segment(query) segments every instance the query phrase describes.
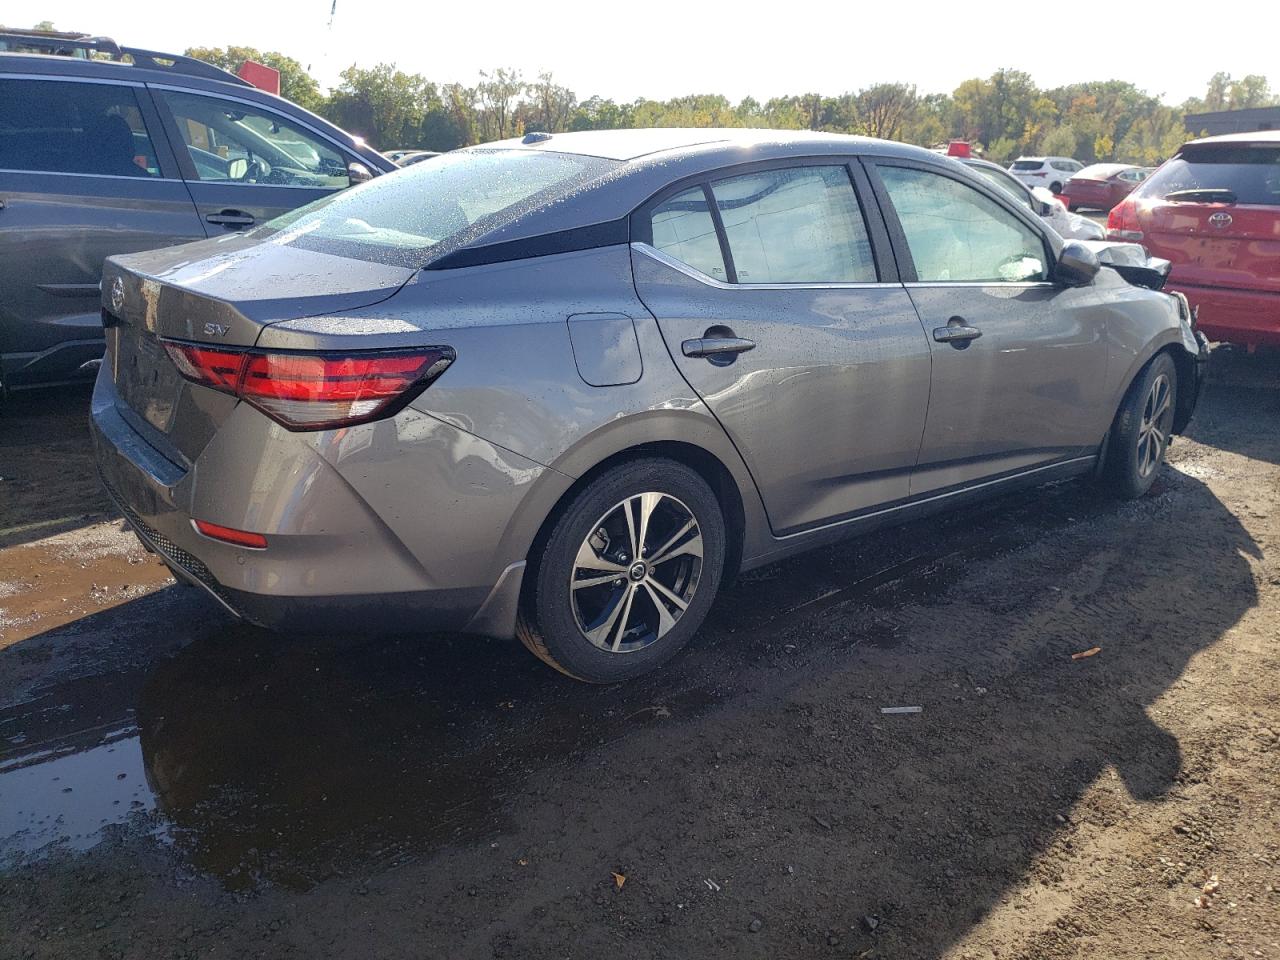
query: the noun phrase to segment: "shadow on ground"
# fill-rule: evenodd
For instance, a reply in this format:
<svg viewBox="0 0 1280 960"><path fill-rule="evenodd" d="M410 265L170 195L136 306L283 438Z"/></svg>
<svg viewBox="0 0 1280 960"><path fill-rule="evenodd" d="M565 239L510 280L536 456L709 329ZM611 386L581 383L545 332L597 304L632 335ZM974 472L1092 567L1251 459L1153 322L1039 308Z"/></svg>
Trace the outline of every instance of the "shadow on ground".
<svg viewBox="0 0 1280 960"><path fill-rule="evenodd" d="M802 557L750 574L722 597L696 644L662 673L619 688L587 688L553 674L513 644L457 637L283 639L213 619L193 628L176 655L139 660L85 705L89 679L44 691L44 714L25 704L0 716L0 736L28 736L0 769L0 802L9 770L32 770L31 748L72 757L89 727L126 726L139 747L149 795L131 816L169 837L171 855L228 890L253 892L295 919L294 943L378 954L549 957L622 950L626 956L788 955L878 949L877 956L937 957L1040 868L1038 858L1075 816L1080 797L1111 769L1134 798L1156 802L1202 775L1148 711L1199 654L1258 602L1250 561L1260 550L1237 520L1200 480L1168 468L1148 500L1120 505L1085 483L1058 484ZM10 873L47 910L56 898L93 897L75 877L134 879L132 860L105 843L83 855L91 870L22 861ZM1269 407L1240 408L1238 388L1213 383L1199 440L1232 440L1265 460ZM30 644L127 642L140 622L127 605L0 653L0 666ZM188 894L151 885L138 895L157 943L168 943L191 910ZM172 622L183 595L174 587L162 604ZM882 715L881 706L922 705L920 714ZM348 922L355 907L377 927ZM1099 646L1101 654L1074 661L1070 654Z"/></svg>

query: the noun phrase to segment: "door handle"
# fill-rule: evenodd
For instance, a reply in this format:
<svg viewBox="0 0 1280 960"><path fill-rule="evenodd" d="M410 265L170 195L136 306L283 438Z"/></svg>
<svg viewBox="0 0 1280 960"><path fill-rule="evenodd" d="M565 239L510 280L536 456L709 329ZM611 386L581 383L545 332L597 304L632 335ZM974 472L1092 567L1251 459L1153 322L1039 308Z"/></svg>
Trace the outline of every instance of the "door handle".
<svg viewBox="0 0 1280 960"><path fill-rule="evenodd" d="M961 349L967 346L970 341L980 338L982 334L981 329L968 325L962 317L954 316L949 319L946 326L934 328L932 332L933 339L940 343L950 343L955 347Z"/></svg>
<svg viewBox="0 0 1280 960"><path fill-rule="evenodd" d="M206 222L232 227L253 225L256 219L251 215L235 210L228 209L215 214L206 215Z"/></svg>
<svg viewBox="0 0 1280 960"><path fill-rule="evenodd" d="M681 347L684 355L691 358L730 358L738 354L754 349L756 345L752 340L736 337L706 337L682 341Z"/></svg>

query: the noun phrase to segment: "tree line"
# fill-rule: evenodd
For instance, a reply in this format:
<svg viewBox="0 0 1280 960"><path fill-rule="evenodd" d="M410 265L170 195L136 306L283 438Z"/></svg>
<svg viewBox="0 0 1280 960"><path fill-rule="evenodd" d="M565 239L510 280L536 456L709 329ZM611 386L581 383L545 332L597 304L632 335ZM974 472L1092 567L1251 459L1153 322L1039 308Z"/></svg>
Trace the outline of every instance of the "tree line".
<svg viewBox="0 0 1280 960"><path fill-rule="evenodd" d="M481 72L476 84L439 83L384 62L368 69L353 65L342 72L339 85L326 94L299 61L286 55L245 46L188 48L185 53L234 72L250 58L281 71L281 94L382 149L412 148L442 151L533 131L557 132L655 126L732 126L817 130L873 136L931 147L958 138L974 143L988 159L1003 163L1021 154L1069 155L1084 162L1107 161L1154 165L1169 157L1187 138L1185 114L1280 104L1264 76L1253 74L1238 79L1221 71L1208 80L1204 96L1171 106L1127 81L1099 79L1042 90L1026 72L1001 68L988 77L966 79L949 94L922 94L912 84L883 82L833 96L815 93L780 96L761 102L748 96L735 104L720 94L693 94L661 101L643 98L624 103L594 95L582 100L546 72L529 81L517 70L501 68Z"/></svg>

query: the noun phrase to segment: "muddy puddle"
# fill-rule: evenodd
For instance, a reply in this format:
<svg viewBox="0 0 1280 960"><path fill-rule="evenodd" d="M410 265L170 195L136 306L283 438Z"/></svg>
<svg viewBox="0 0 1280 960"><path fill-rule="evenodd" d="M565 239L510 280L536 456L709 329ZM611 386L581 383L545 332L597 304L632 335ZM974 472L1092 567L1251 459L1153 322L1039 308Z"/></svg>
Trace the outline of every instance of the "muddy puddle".
<svg viewBox="0 0 1280 960"><path fill-rule="evenodd" d="M712 708L732 709L762 674L748 667L760 661L799 671L818 669L837 643L890 649L900 642L891 609L904 601L940 597L968 563L1044 536L1083 515L1106 513L1079 484L1030 491L1011 500L807 555L746 575L722 597L697 643L666 671L619 688L600 688L564 682L513 643L463 637L286 638L217 618L173 655L39 689L22 703L0 711L0 864L83 849L124 837L169 845L196 869L239 891L271 883L297 889L424 854L442 845L487 840L503 833L516 800L538 795L566 764L608 762L603 747L654 723L679 723ZM63 628L82 640L87 629L109 636L138 620L130 606L160 601L177 620L207 617L209 609L190 588L167 587L154 597L130 601ZM823 637L820 624L833 607L854 602L883 610L863 637ZM133 565L108 550L99 561Z"/></svg>

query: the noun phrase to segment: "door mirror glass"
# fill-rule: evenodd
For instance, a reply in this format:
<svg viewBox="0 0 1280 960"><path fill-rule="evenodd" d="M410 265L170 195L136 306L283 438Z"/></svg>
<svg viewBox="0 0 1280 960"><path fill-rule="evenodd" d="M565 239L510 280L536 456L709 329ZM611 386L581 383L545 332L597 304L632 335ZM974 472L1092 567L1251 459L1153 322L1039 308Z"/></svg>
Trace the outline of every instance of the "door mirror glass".
<svg viewBox="0 0 1280 960"><path fill-rule="evenodd" d="M244 158L238 158L227 161L227 178L231 180L244 180L248 172L248 160Z"/></svg>
<svg viewBox="0 0 1280 960"><path fill-rule="evenodd" d="M1054 280L1062 285L1076 287L1090 285L1100 269L1100 265L1097 255L1088 247L1078 241L1068 241L1063 247L1055 266Z"/></svg>
<svg viewBox="0 0 1280 960"><path fill-rule="evenodd" d="M373 175L367 166L359 162L350 162L347 167L350 185L355 185L366 182L372 179Z"/></svg>

